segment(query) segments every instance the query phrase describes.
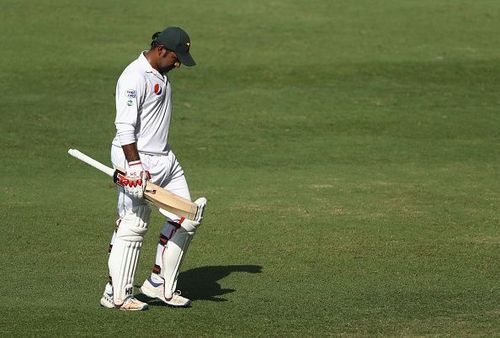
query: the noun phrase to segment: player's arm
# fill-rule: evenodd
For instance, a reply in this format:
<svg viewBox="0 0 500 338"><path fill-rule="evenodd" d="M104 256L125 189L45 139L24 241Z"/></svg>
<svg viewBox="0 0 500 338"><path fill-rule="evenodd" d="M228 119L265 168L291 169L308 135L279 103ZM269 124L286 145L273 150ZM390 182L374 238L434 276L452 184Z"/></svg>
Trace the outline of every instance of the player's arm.
<svg viewBox="0 0 500 338"><path fill-rule="evenodd" d="M122 145L122 147L125 157L128 162L131 162L140 160L139 154L137 149L137 145L135 142L130 144L124 145Z"/></svg>
<svg viewBox="0 0 500 338"><path fill-rule="evenodd" d="M138 124L139 114L139 108L142 98L144 85L144 81L139 74L132 72L130 73L122 74L118 81L116 88L115 100L116 106L116 113L115 124L119 141L121 146L130 145L134 144L135 149L129 149L132 153L129 155L138 156L136 144L137 141L136 128Z"/></svg>
<svg viewBox="0 0 500 338"><path fill-rule="evenodd" d="M137 147L136 125L139 118L139 105L141 101L141 96L143 84L142 79L136 74L126 74L119 78L116 90L116 116L115 123L118 137L126 159L127 160L126 175L118 177L120 186L123 186L126 192L135 197L142 198L148 180L150 176L148 172L144 170L140 158Z"/></svg>

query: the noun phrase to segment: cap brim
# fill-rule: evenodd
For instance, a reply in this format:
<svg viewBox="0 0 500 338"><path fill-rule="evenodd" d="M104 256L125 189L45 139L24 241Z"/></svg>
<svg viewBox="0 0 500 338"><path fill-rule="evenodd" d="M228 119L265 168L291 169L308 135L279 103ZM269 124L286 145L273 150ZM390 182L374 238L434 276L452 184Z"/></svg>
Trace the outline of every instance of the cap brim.
<svg viewBox="0 0 500 338"><path fill-rule="evenodd" d="M182 64L189 67L192 66L196 65L196 63L190 54L188 53L183 54L177 53L177 56L181 63Z"/></svg>

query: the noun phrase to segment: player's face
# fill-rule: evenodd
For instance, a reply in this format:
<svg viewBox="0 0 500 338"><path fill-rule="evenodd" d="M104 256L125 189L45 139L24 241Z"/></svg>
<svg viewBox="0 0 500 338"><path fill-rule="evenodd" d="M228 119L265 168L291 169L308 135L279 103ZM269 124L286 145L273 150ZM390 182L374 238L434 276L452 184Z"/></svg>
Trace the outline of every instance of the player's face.
<svg viewBox="0 0 500 338"><path fill-rule="evenodd" d="M162 50L159 62L160 64L160 68L163 73L166 73L175 68L180 68L181 64L175 52L164 49L162 49Z"/></svg>

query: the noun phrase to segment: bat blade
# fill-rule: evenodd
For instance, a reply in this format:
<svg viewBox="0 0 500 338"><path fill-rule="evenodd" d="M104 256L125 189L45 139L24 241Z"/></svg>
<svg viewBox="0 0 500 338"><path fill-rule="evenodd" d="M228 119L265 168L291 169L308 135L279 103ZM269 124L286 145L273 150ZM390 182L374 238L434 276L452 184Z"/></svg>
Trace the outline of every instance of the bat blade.
<svg viewBox="0 0 500 338"><path fill-rule="evenodd" d="M198 206L189 200L181 197L162 188L151 182L147 182L146 191L145 189L144 195L146 199L157 206L162 208L179 216L194 220L196 216L198 210Z"/></svg>

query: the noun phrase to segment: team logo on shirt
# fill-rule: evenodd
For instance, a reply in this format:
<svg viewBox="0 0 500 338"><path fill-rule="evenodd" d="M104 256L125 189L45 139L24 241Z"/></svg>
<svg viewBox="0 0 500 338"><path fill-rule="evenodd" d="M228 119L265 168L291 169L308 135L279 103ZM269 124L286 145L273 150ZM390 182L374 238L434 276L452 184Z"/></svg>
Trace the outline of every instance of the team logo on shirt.
<svg viewBox="0 0 500 338"><path fill-rule="evenodd" d="M159 84L155 84L154 87L154 93L157 95L161 95L162 93L162 88Z"/></svg>

